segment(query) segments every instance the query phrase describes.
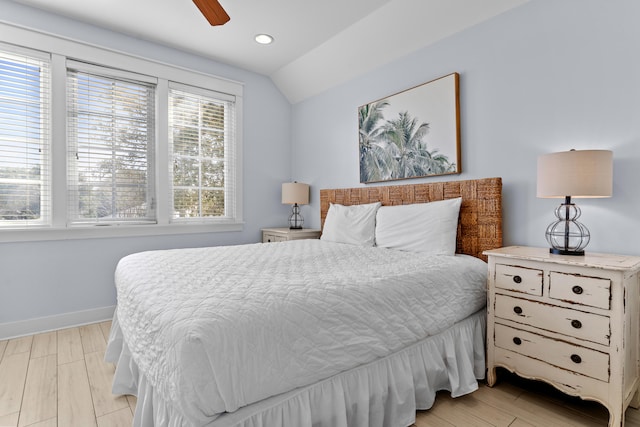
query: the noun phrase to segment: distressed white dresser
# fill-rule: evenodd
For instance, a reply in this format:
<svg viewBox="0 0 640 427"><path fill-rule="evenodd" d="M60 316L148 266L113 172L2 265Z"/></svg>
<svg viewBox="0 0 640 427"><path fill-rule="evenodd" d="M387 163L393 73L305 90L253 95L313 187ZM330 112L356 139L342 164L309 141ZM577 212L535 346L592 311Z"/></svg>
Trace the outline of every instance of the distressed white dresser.
<svg viewBox="0 0 640 427"><path fill-rule="evenodd" d="M319 239L321 235L321 229L300 229L278 228L264 228L262 231L262 242L265 243L278 242L291 240L312 239Z"/></svg>
<svg viewBox="0 0 640 427"><path fill-rule="evenodd" d="M487 349L488 385L493 386L496 381L496 367L501 366L523 377L546 381L565 393L600 402L609 410L609 426L624 426L624 413L629 404L636 409L640 403L639 387L640 297L640 257L591 253L581 256L552 255L547 248L536 248L512 246L484 252L488 257L489 269L487 315Z"/></svg>

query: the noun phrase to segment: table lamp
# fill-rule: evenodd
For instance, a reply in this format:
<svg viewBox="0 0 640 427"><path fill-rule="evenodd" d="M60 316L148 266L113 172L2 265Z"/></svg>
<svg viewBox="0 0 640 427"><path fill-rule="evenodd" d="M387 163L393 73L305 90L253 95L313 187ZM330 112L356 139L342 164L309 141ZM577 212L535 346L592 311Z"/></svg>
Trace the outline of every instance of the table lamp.
<svg viewBox="0 0 640 427"><path fill-rule="evenodd" d="M292 207L291 213L288 219L290 227L290 229L302 229L302 227L304 220L300 212L299 204L309 204L309 184L299 183L294 181L293 183L282 183L282 203L294 205Z"/></svg>
<svg viewBox="0 0 640 427"><path fill-rule="evenodd" d="M590 233L585 225L577 221L581 214L580 208L572 202L572 198L600 198L612 196L613 154L608 150L572 150L568 151L546 154L539 157L537 167L537 198L564 198L565 202L555 209L557 220L548 226L545 234L548 242L551 246L550 252L554 254L569 255L584 255L584 249L590 241Z"/></svg>

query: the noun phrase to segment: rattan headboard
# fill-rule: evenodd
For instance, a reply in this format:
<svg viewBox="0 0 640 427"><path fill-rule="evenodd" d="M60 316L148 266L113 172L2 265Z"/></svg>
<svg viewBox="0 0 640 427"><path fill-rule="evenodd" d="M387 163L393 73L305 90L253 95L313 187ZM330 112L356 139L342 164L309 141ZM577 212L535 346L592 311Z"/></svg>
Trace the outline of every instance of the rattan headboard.
<svg viewBox="0 0 640 427"><path fill-rule="evenodd" d="M321 225L323 226L330 203L349 205L371 203L379 201L384 205L396 205L428 202L453 198L462 197L458 227L456 252L477 257L486 261L486 256L482 255L483 251L497 248L502 246L502 183L501 178L486 178L484 179L402 185L348 188L342 189L326 189L320 190L321 211Z"/></svg>

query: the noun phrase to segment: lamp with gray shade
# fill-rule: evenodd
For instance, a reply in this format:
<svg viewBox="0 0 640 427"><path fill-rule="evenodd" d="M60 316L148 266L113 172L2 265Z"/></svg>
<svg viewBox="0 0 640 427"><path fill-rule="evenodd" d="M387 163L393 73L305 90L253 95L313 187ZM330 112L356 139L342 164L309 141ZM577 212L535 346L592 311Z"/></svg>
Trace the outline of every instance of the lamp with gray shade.
<svg viewBox="0 0 640 427"><path fill-rule="evenodd" d="M546 154L538 157L537 174L537 198L564 198L565 202L555 209L557 220L548 226L545 234L548 242L551 246L550 252L554 254L569 255L584 255L584 249L590 241L590 233L585 225L577 221L581 213L580 208L572 202L572 198L603 198L612 196L612 183L613 169L612 152L608 150L570 150L570 151Z"/></svg>
<svg viewBox="0 0 640 427"><path fill-rule="evenodd" d="M291 213L288 220L290 229L301 229L304 222L302 215L300 213L300 209L298 205L309 203L309 184L295 182L291 183L282 183L282 204L293 204Z"/></svg>

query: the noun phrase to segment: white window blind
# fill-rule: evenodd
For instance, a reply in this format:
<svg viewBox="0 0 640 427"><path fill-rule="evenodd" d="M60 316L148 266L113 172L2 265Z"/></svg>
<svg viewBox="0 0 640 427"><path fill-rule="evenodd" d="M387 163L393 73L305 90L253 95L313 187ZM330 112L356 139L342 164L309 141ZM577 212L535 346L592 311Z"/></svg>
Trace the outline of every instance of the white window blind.
<svg viewBox="0 0 640 427"><path fill-rule="evenodd" d="M228 95L170 82L169 91L169 124L171 196L173 210L171 222L195 222L229 220L235 219L236 211L235 152L235 97Z"/></svg>
<svg viewBox="0 0 640 427"><path fill-rule="evenodd" d="M68 61L67 80L68 154L69 223L76 224L156 223L154 193L154 175L155 83L151 78L117 70Z"/></svg>
<svg viewBox="0 0 640 427"><path fill-rule="evenodd" d="M0 44L0 227L35 227L48 226L50 222L51 203L50 196L50 168L49 164L50 142L50 60L48 55L21 49Z"/></svg>

